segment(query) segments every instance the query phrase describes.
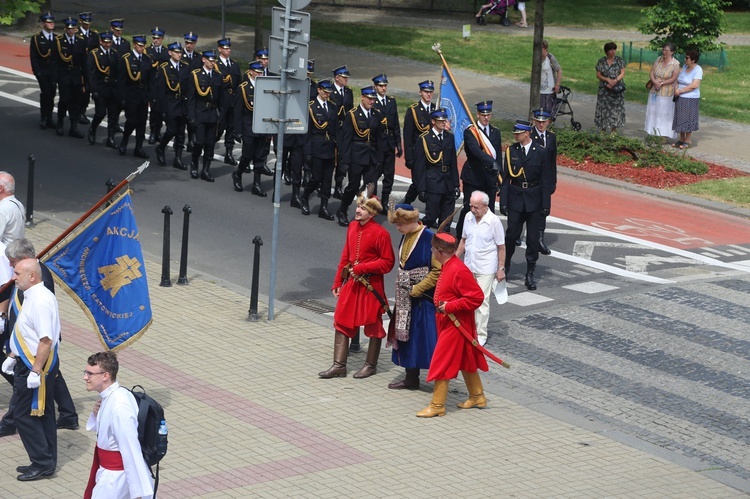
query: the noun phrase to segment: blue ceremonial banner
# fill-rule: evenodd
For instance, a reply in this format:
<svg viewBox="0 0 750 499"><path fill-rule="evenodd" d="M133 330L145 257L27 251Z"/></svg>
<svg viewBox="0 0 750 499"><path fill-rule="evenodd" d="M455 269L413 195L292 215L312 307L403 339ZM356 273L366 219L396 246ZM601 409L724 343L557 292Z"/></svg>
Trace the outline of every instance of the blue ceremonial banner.
<svg viewBox="0 0 750 499"><path fill-rule="evenodd" d="M60 243L43 257L44 262L70 295L77 301L99 333L102 344L109 350L121 350L138 339L152 323L152 315L144 261L129 190L105 209L89 218L76 234Z"/></svg>
<svg viewBox="0 0 750 499"><path fill-rule="evenodd" d="M463 143L463 134L466 128L472 124L470 112L464 107L458 87L444 66L442 70L440 93L440 107L445 108L448 114L451 125L451 131L454 135L456 151L459 151Z"/></svg>

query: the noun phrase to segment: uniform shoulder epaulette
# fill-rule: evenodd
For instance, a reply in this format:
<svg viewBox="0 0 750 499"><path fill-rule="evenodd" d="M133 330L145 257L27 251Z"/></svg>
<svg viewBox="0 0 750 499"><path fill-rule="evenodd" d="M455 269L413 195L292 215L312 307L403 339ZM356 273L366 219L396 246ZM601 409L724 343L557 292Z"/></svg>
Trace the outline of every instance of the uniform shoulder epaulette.
<svg viewBox="0 0 750 499"><path fill-rule="evenodd" d="M416 102L412 104L409 106L409 110L410 109L414 108L419 105L419 102Z"/></svg>
<svg viewBox="0 0 750 499"><path fill-rule="evenodd" d="M431 130L427 130L427 131L422 133L419 137L421 138L424 137L429 134Z"/></svg>
<svg viewBox="0 0 750 499"><path fill-rule="evenodd" d="M202 68L197 68L192 71L192 74L197 74L195 73L201 72Z"/></svg>
<svg viewBox="0 0 750 499"><path fill-rule="evenodd" d="M78 32L75 36L75 38L82 40L86 39L79 33Z"/></svg>
<svg viewBox="0 0 750 499"><path fill-rule="evenodd" d="M169 63L166 61L159 64L159 68L163 68L167 66Z"/></svg>
<svg viewBox="0 0 750 499"><path fill-rule="evenodd" d="M123 59L129 58L132 54L132 51L131 53L130 51L125 54L122 55Z"/></svg>
<svg viewBox="0 0 750 499"><path fill-rule="evenodd" d="M555 134L555 131L553 129L549 129L548 128L547 133L554 134Z"/></svg>
<svg viewBox="0 0 750 499"><path fill-rule="evenodd" d="M98 31L95 29L90 29L90 32L96 34L98 34Z"/></svg>
<svg viewBox="0 0 750 499"><path fill-rule="evenodd" d="M243 82L239 85L238 89L240 87L245 87L249 84L252 83L248 80Z"/></svg>
<svg viewBox="0 0 750 499"><path fill-rule="evenodd" d="M311 100L309 101L309 105L315 104L313 103L316 102L316 99Z"/></svg>
<svg viewBox="0 0 750 499"><path fill-rule="evenodd" d="M63 35L55 35L55 39L60 40L62 40L63 39Z"/></svg>

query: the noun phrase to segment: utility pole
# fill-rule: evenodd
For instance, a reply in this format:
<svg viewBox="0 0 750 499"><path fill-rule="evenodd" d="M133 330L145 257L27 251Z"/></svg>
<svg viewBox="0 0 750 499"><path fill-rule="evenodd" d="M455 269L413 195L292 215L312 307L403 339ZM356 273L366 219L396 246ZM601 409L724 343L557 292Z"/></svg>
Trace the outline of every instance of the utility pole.
<svg viewBox="0 0 750 499"><path fill-rule="evenodd" d="M540 100L541 66L542 44L544 37L544 8L545 0L536 0L533 46L533 51L531 69L530 95L529 98L529 116L531 115L531 111L539 107Z"/></svg>

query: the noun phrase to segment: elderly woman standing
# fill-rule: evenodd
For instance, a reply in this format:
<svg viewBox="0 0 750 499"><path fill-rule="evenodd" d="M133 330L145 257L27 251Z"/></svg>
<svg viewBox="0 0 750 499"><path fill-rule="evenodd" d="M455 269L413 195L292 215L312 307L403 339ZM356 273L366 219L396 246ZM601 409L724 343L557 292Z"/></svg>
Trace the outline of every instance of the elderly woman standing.
<svg viewBox="0 0 750 499"><path fill-rule="evenodd" d="M596 128L605 131L609 130L613 133L620 127L625 126L624 87L625 63L623 59L616 55L617 43L609 42L604 45L605 57L600 58L596 66L597 78L599 82L594 124Z"/></svg>
<svg viewBox="0 0 750 499"><path fill-rule="evenodd" d="M703 75L703 70L698 64L700 54L694 50L686 51L685 64L679 74L677 80L675 111L672 129L680 134L679 139L674 146L680 149L688 149L692 143L691 136L693 131L699 130L699 121L700 85Z"/></svg>
<svg viewBox="0 0 750 499"><path fill-rule="evenodd" d="M646 112L645 131L649 134L675 139L676 135L672 130L675 106L673 100L677 80L679 73L680 64L673 56L676 47L670 42L666 42L662 49L662 55L654 63L650 75L651 88L648 97Z"/></svg>

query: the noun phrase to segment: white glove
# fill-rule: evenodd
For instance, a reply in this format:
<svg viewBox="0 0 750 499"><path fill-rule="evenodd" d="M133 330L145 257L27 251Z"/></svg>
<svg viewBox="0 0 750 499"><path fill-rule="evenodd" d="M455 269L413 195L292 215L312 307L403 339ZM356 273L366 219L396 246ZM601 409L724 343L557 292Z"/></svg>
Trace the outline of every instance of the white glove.
<svg viewBox="0 0 750 499"><path fill-rule="evenodd" d="M15 357L7 357L3 363L2 366L2 372L8 375L13 375L14 373L14 367L16 363L16 361Z"/></svg>
<svg viewBox="0 0 750 499"><path fill-rule="evenodd" d="M41 384L41 379L40 375L32 371L32 372L29 373L27 380L27 388L30 389L34 389L38 388Z"/></svg>

